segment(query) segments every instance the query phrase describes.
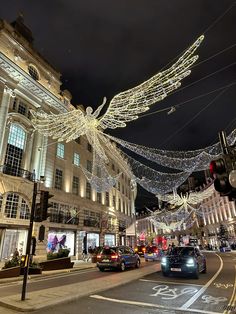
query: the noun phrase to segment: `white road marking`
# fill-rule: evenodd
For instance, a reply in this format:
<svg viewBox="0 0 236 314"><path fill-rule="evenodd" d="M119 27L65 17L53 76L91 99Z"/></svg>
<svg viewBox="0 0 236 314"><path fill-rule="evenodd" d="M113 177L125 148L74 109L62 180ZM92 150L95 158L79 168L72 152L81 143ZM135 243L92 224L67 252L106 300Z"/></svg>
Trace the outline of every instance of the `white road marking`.
<svg viewBox="0 0 236 314"><path fill-rule="evenodd" d="M154 308L170 310L179 311L177 310L182 310L182 308L173 307L169 307L155 304L142 302L125 300L109 298L98 295L90 295L91 298L107 301L118 303L128 304L130 305L151 307ZM223 314L220 312L215 312L203 310L195 309L185 309L186 312L194 313L213 314Z"/></svg>
<svg viewBox="0 0 236 314"><path fill-rule="evenodd" d="M225 297L215 297L208 295L204 295L203 297L202 295L202 299L203 301L201 302L205 303L217 305L220 303L218 302L223 302L227 301L227 298Z"/></svg>
<svg viewBox="0 0 236 314"><path fill-rule="evenodd" d="M177 298L182 295L187 294L193 294L197 292L199 290L192 288L186 288L179 290L181 289L176 288L170 289L169 286L165 285L158 285L152 288L156 293L149 295L152 296L158 296L158 295L162 296L162 299L168 300L172 300ZM178 294L177 292L178 290Z"/></svg>
<svg viewBox="0 0 236 314"><path fill-rule="evenodd" d="M221 257L217 254L215 255L219 257L221 264L220 262L220 266L217 272L216 273L204 286L191 298L183 305L182 305L181 309L185 309L184 310L188 308L201 296L212 283L217 277L220 273L223 267L223 261Z"/></svg>
<svg viewBox="0 0 236 314"><path fill-rule="evenodd" d="M158 283L169 284L180 285L187 286L185 285L193 286L197 286L201 287L204 285L199 285L194 283L194 284L189 283L177 282L166 281L156 280L138 279L141 281L148 282Z"/></svg>

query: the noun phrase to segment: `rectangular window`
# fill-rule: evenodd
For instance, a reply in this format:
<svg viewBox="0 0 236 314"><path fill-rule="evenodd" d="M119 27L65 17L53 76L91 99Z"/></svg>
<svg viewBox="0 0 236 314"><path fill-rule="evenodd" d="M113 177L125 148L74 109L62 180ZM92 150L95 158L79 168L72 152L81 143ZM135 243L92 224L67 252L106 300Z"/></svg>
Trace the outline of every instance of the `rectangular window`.
<svg viewBox="0 0 236 314"><path fill-rule="evenodd" d="M92 173L92 162L89 160L87 160L87 170Z"/></svg>
<svg viewBox="0 0 236 314"><path fill-rule="evenodd" d="M100 203L101 203L101 193L97 192L97 202Z"/></svg>
<svg viewBox="0 0 236 314"><path fill-rule="evenodd" d="M73 176L72 187L72 193L76 195L80 194L79 193L79 177Z"/></svg>
<svg viewBox="0 0 236 314"><path fill-rule="evenodd" d="M60 143L58 143L57 146L57 157L64 158L65 149L64 144Z"/></svg>
<svg viewBox="0 0 236 314"><path fill-rule="evenodd" d="M80 155L78 153L74 153L74 162L73 160L74 164L74 165L79 166L80 164Z"/></svg>
<svg viewBox="0 0 236 314"><path fill-rule="evenodd" d="M113 207L116 208L116 198L117 197L113 196Z"/></svg>
<svg viewBox="0 0 236 314"><path fill-rule="evenodd" d="M88 143L87 146L88 151L91 152L92 152L92 147L90 143Z"/></svg>
<svg viewBox="0 0 236 314"><path fill-rule="evenodd" d="M79 137L75 139L75 142L79 144L81 143L80 138L81 137Z"/></svg>
<svg viewBox="0 0 236 314"><path fill-rule="evenodd" d="M20 101L18 108L18 113L23 114L21 115L26 115L26 111L27 109L26 105L21 102Z"/></svg>
<svg viewBox="0 0 236 314"><path fill-rule="evenodd" d="M55 188L61 190L62 190L62 186L63 174L62 170L56 169L55 178Z"/></svg>
<svg viewBox="0 0 236 314"><path fill-rule="evenodd" d="M115 166L116 165L112 164L112 170L115 171Z"/></svg>
<svg viewBox="0 0 236 314"><path fill-rule="evenodd" d="M87 199L91 199L91 186L89 182L87 182L86 185L86 197Z"/></svg>
<svg viewBox="0 0 236 314"><path fill-rule="evenodd" d="M106 192L106 203L105 201L106 206L109 206L109 192Z"/></svg>

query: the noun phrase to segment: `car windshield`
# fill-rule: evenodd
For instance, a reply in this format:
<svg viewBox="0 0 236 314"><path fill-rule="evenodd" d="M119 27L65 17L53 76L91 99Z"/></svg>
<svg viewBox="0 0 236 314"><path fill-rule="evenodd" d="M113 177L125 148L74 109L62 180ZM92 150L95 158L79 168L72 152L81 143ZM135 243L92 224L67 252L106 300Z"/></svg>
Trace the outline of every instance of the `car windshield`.
<svg viewBox="0 0 236 314"><path fill-rule="evenodd" d="M170 253L169 251L169 255L175 255L190 256L194 255L194 248L184 247L174 247L171 251Z"/></svg>

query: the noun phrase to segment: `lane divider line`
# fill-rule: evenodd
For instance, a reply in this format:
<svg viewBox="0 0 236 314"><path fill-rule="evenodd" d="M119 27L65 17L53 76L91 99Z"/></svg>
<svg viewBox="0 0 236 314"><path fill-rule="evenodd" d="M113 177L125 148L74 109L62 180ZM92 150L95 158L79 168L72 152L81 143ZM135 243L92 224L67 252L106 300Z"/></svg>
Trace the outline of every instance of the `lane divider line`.
<svg viewBox="0 0 236 314"><path fill-rule="evenodd" d="M236 308L234 309L236 302L236 265L235 267L235 279L233 291L231 298L227 306L227 308L223 313L223 314L227 314L231 313L232 309L231 311L232 308L235 312Z"/></svg>
<svg viewBox="0 0 236 314"><path fill-rule="evenodd" d="M98 299L100 300L126 304L138 306L155 308L169 310L178 311L182 310L182 308L172 307L170 307L162 305L155 304L143 302L133 301L117 299L109 298L98 295L90 295L91 298ZM223 314L220 312L215 312L202 310L194 309L187 309L184 311L192 313L216 314Z"/></svg>
<svg viewBox="0 0 236 314"><path fill-rule="evenodd" d="M184 285L195 286L202 287L203 285L196 284L184 283L175 282L169 281L153 280L141 279L139 279L139 281L148 282L158 283L169 284L181 285L186 286Z"/></svg>
<svg viewBox="0 0 236 314"><path fill-rule="evenodd" d="M201 296L207 289L218 276L220 273L223 267L223 261L221 257L217 254L215 255L218 256L220 260L220 266L218 270L215 274L200 290L184 304L181 307L181 309L185 310L187 309Z"/></svg>

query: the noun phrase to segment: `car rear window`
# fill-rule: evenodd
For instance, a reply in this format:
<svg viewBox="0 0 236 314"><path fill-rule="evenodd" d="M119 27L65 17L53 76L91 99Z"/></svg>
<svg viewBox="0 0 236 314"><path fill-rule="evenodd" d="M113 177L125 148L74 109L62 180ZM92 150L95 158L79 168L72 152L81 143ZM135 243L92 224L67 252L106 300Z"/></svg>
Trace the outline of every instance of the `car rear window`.
<svg viewBox="0 0 236 314"><path fill-rule="evenodd" d="M151 247L147 247L146 249L146 253L156 253L158 249L156 248L158 247L153 246Z"/></svg>
<svg viewBox="0 0 236 314"><path fill-rule="evenodd" d="M101 254L106 255L110 255L116 253L116 248L103 248L101 252Z"/></svg>

